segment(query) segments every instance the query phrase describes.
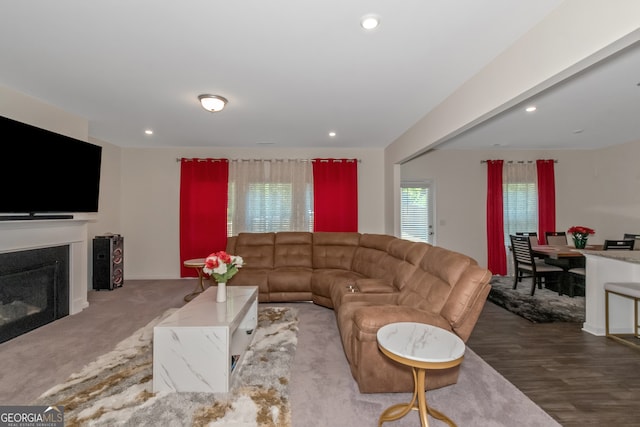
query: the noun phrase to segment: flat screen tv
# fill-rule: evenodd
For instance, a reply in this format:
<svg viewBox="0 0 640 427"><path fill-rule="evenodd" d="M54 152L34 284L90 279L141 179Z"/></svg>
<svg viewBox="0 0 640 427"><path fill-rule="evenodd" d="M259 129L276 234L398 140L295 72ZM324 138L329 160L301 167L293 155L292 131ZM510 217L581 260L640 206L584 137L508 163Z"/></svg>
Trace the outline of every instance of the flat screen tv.
<svg viewBox="0 0 640 427"><path fill-rule="evenodd" d="M0 163L0 220L8 218L4 214L26 214L36 219L44 214L98 212L102 147L4 117L0 117Z"/></svg>

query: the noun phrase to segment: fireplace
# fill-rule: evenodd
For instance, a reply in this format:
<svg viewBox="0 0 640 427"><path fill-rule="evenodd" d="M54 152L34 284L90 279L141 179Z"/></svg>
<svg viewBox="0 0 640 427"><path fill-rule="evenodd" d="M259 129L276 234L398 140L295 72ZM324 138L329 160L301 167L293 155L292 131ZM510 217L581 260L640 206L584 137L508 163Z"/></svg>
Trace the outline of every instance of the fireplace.
<svg viewBox="0 0 640 427"><path fill-rule="evenodd" d="M4 342L69 314L69 245L60 246L12 252L0 255L0 342Z"/></svg>
<svg viewBox="0 0 640 427"><path fill-rule="evenodd" d="M1 295L4 314L0 324L13 322L14 317L26 317L27 329L31 328L35 322L49 322L64 316L77 314L88 306L89 279L88 246L88 223L95 216L74 214L74 218L58 220L42 220L0 221L0 286L14 289ZM16 296L16 289L26 295ZM0 342L4 340L0 334Z"/></svg>

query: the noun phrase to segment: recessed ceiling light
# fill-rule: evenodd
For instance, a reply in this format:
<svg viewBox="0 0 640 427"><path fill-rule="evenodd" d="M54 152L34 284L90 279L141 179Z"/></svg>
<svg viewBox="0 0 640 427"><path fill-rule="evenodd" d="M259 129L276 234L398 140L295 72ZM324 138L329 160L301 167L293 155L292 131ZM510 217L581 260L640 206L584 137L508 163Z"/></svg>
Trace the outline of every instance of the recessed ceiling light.
<svg viewBox="0 0 640 427"><path fill-rule="evenodd" d="M536 111L537 108L534 106L531 106L527 107L525 111L528 112L532 112Z"/></svg>
<svg viewBox="0 0 640 427"><path fill-rule="evenodd" d="M151 135L153 134L153 130L149 129L148 129L144 131L146 135Z"/></svg>
<svg viewBox="0 0 640 427"><path fill-rule="evenodd" d="M361 20L361 26L366 30L372 30L379 26L379 19L377 16L373 15L365 15Z"/></svg>
<svg viewBox="0 0 640 427"><path fill-rule="evenodd" d="M335 137L336 136L336 132L329 132L329 136L331 137Z"/></svg>

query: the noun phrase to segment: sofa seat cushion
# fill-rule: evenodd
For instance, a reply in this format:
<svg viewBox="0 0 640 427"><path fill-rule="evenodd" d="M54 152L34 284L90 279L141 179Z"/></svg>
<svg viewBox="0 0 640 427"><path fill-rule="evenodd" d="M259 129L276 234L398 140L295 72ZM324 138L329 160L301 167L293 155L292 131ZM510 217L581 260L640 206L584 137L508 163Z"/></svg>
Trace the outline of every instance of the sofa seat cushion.
<svg viewBox="0 0 640 427"><path fill-rule="evenodd" d="M279 267L270 271L268 277L269 291L270 293L289 292L302 292L311 293L311 281L313 270L307 267Z"/></svg>
<svg viewBox="0 0 640 427"><path fill-rule="evenodd" d="M421 310L406 306L388 304L390 305L370 306L364 306L354 311L352 321L358 332L357 339L362 341L367 340L377 340L376 334L379 328L389 323L402 322L418 322L440 327L448 331L452 331L451 326L446 318L437 313L425 310Z"/></svg>
<svg viewBox="0 0 640 427"><path fill-rule="evenodd" d="M331 289L334 283L345 287L349 284L354 283L358 280L364 278L362 275L348 270L338 269L314 269L311 281L311 289L314 295L318 295L327 298L331 298Z"/></svg>
<svg viewBox="0 0 640 427"><path fill-rule="evenodd" d="M331 284L331 299L334 310L338 311L341 305L346 301L365 301L383 304L395 302L395 298L392 294L398 294L398 290L390 283L382 279L360 278L353 281L342 282L336 281Z"/></svg>
<svg viewBox="0 0 640 427"><path fill-rule="evenodd" d="M272 269L248 268L243 267L228 281L227 285L234 286L258 286L259 295L258 296L259 302L269 302L269 291L268 276Z"/></svg>

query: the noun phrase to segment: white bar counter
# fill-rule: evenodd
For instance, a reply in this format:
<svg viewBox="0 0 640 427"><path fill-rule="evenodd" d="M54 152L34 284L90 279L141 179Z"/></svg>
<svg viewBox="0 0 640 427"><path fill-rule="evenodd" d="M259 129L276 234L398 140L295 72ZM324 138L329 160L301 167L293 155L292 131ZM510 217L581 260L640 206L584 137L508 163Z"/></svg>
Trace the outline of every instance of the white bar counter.
<svg viewBox="0 0 640 427"><path fill-rule="evenodd" d="M585 320L582 330L601 337L605 335L605 301L604 282L640 282L640 251L617 250L599 251L581 250L586 259L585 316ZM611 332L619 333L630 332L633 324L633 301L612 294L609 299L610 305L610 324Z"/></svg>

